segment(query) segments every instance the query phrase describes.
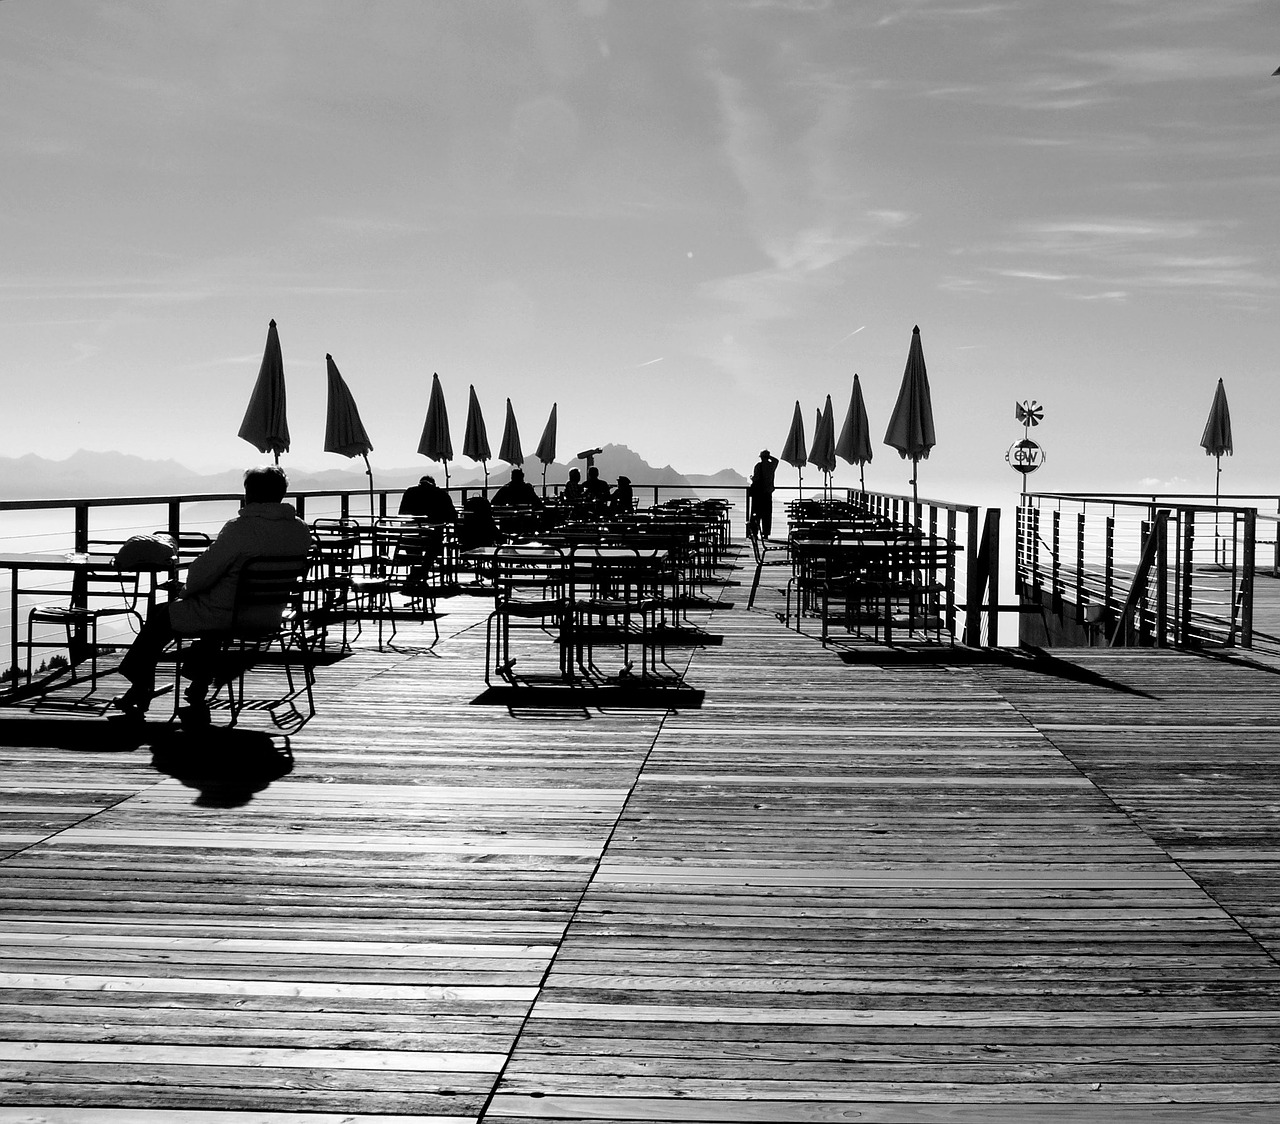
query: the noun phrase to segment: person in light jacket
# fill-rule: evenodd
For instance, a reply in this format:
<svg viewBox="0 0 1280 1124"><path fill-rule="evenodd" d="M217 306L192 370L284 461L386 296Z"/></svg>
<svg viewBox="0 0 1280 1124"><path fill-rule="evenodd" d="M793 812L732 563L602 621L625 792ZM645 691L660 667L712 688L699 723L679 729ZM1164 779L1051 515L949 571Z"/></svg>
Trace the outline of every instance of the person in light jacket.
<svg viewBox="0 0 1280 1124"><path fill-rule="evenodd" d="M245 562L253 558L306 557L312 545L311 533L292 505L282 502L288 486L284 471L275 465L249 469L244 476L244 497L239 514L225 524L211 545L189 565L186 581L169 602L153 606L118 669L132 686L114 703L126 720L141 720L155 694L156 665L166 645L178 636L197 636L230 628L238 576ZM186 664L190 685L186 694L193 710L206 712L205 697L212 677L209 663L217 642L192 645ZM279 612L268 611L274 618L246 622L267 629L279 624Z"/></svg>

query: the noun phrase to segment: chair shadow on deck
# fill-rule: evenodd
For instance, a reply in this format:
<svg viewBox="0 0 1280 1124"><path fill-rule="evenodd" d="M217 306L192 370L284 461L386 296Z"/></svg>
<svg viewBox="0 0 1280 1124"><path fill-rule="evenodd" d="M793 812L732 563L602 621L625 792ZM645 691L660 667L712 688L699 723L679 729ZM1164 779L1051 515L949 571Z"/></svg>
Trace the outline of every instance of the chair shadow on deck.
<svg viewBox="0 0 1280 1124"><path fill-rule="evenodd" d="M839 651L840 660L851 665L865 664L884 667L960 665L965 666L997 666L1020 670L1156 701L1157 696L1101 674L1036 647L975 649L961 646L917 645L896 647L874 644L867 644Z"/></svg>
<svg viewBox="0 0 1280 1124"><path fill-rule="evenodd" d="M256 794L292 771L293 757L289 740L261 731L213 726L188 730L175 726L168 726L150 740L154 768L199 793L194 803L200 806L227 808L240 807L250 802Z"/></svg>

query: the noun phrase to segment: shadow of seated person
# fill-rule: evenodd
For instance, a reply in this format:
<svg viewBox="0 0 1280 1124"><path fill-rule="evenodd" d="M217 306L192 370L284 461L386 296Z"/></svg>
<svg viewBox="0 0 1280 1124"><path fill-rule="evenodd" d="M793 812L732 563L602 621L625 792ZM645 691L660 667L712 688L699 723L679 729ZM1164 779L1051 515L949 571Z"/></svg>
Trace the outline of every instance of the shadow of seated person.
<svg viewBox="0 0 1280 1124"><path fill-rule="evenodd" d="M293 770L293 758L287 737L279 743L265 732L221 727L184 728L171 726L151 740L153 766L160 772L197 791L196 804L209 807L240 807L250 802L253 796Z"/></svg>

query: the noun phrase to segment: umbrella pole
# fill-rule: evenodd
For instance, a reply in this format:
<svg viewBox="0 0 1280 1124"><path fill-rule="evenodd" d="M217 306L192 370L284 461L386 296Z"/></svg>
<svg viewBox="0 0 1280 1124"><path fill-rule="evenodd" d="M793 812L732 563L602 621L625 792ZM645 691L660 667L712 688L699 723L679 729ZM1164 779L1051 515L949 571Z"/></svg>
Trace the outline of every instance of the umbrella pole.
<svg viewBox="0 0 1280 1124"><path fill-rule="evenodd" d="M865 492L865 465L860 463L860 491Z"/></svg>
<svg viewBox="0 0 1280 1124"><path fill-rule="evenodd" d="M542 496L545 501L546 496L546 477L547 467L545 463L542 472Z"/></svg>
<svg viewBox="0 0 1280 1124"><path fill-rule="evenodd" d="M1216 454L1215 459L1216 466L1215 479L1215 562L1218 562L1220 530L1220 512L1216 509L1220 507L1221 454ZM1223 561L1225 561L1225 550L1224 555Z"/></svg>
<svg viewBox="0 0 1280 1124"><path fill-rule="evenodd" d="M375 504L373 475L367 454L361 454L365 464L365 470L369 480L370 515L372 520L375 516Z"/></svg>
<svg viewBox="0 0 1280 1124"><path fill-rule="evenodd" d="M913 503L918 504L918 459L913 458L913 473L910 482L912 486L913 499Z"/></svg>

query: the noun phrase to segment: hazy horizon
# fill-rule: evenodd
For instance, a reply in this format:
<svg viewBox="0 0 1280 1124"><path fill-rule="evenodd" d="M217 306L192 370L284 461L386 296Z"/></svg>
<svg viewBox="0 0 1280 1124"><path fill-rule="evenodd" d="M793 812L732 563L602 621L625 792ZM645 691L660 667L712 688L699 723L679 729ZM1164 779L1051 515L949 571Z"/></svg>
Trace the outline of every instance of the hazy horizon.
<svg viewBox="0 0 1280 1124"><path fill-rule="evenodd" d="M1274 491L1277 471L1268 422L1280 411L1275 365L1279 80L1272 76L1280 10L1260 0L1086 0L1069 6L1026 0L959 6L934 0L876 0L849 6L810 0L526 0L168 3L9 0L0 6L7 187L0 209L7 253L0 277L8 424L4 453L63 458L82 447L172 459L209 473L259 459L236 435L274 317L283 348L293 446L282 462L310 471L360 466L323 450L326 352L350 385L374 445L374 468L414 465L433 371L441 374L457 449L473 384L495 439L510 396L529 448L557 403L561 460L580 448L614 442L687 473L748 472L761 446L780 449L797 399L807 424L830 393L839 425L858 372L876 446L867 486L905 492L911 470L882 441L916 323L921 327L939 443L920 471L920 492L964 501L966 490L1015 495L1020 485L1003 454L1021 436L1014 401L1037 398L1047 415L1033 435L1049 454L1037 489L1212 490L1214 462L1197 446L1218 377L1226 379L1237 453L1224 461L1223 490ZM840 465L837 483L856 484L858 470Z"/></svg>

